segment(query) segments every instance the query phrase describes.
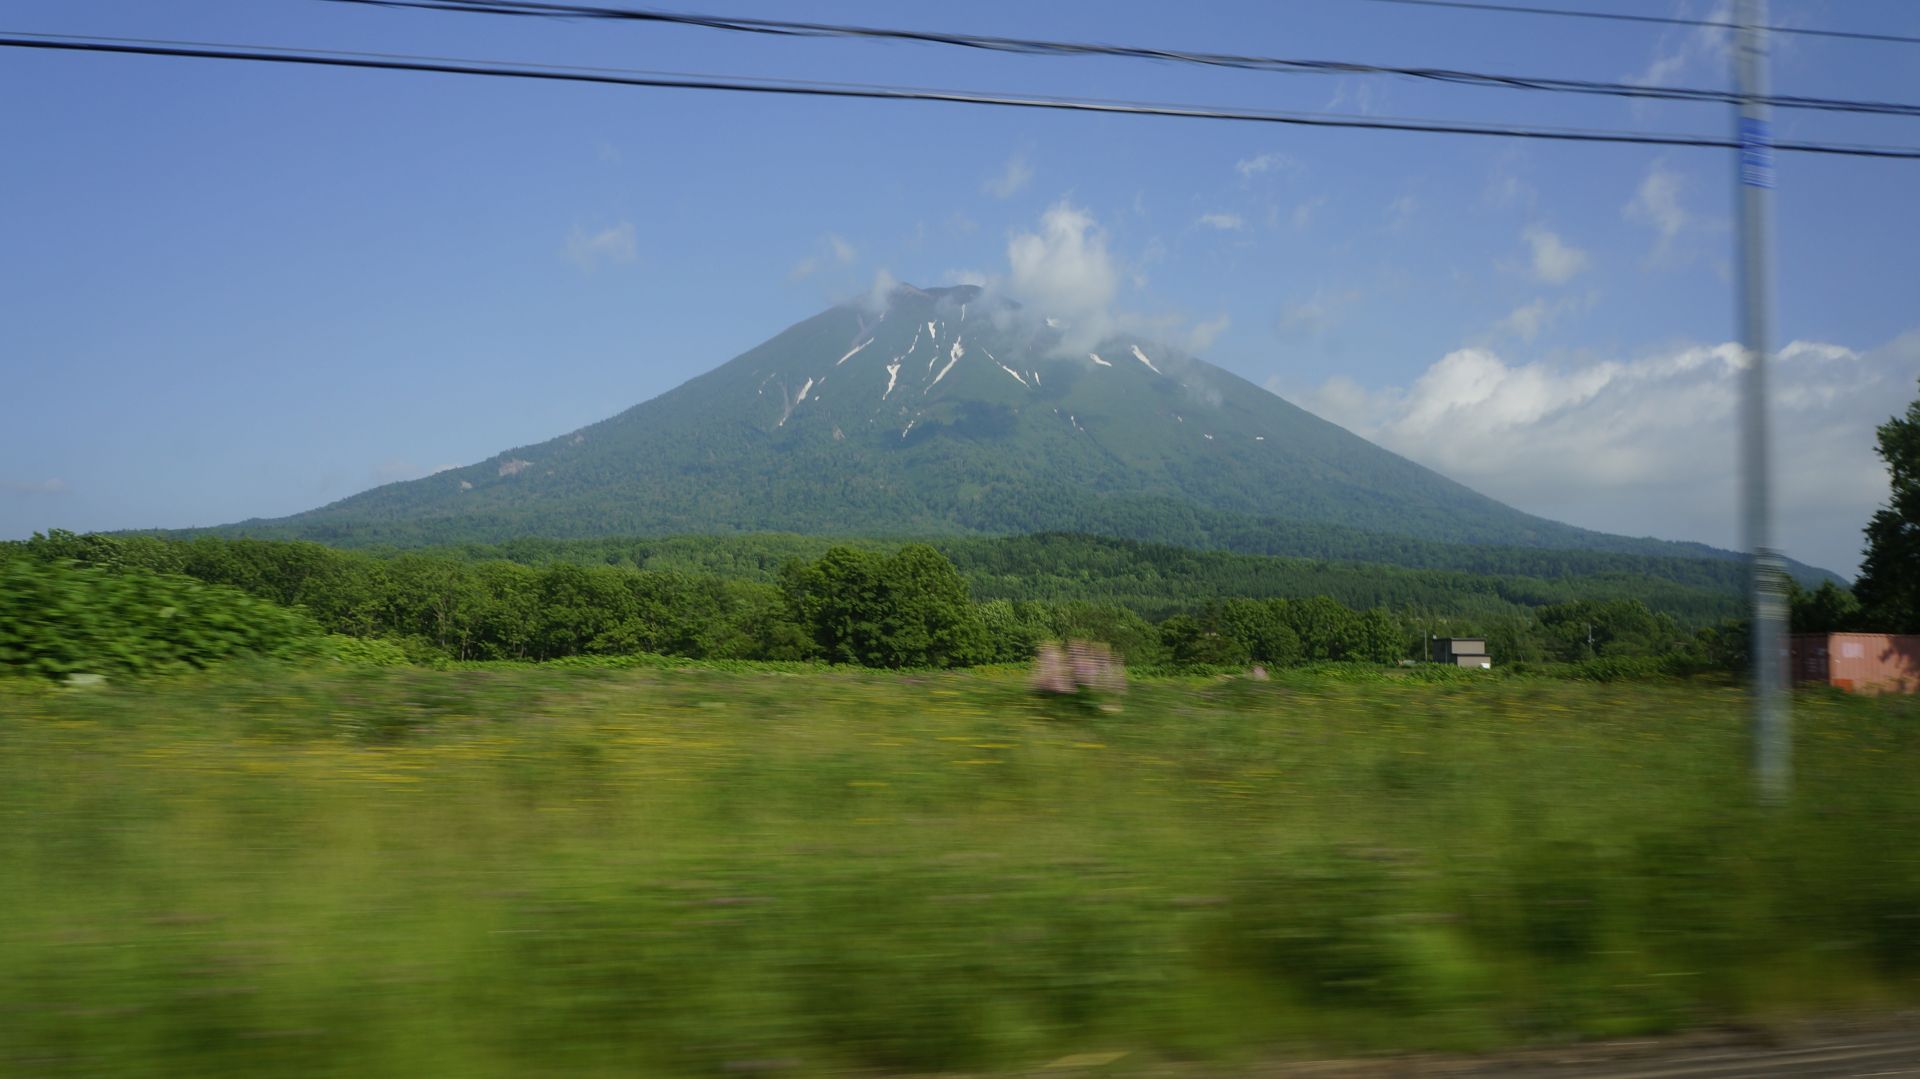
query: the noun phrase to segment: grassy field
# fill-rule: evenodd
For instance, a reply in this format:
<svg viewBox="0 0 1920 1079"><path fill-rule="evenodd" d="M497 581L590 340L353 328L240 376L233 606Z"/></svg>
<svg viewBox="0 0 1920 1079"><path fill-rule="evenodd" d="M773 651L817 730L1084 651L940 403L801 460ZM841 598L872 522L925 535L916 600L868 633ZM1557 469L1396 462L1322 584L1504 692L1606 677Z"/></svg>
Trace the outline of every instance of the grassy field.
<svg viewBox="0 0 1920 1079"><path fill-rule="evenodd" d="M1219 1066L1296 1053L1485 1048L1914 1003L1920 993L1920 712L1914 700L1798 699L1799 791L1792 810L1767 814L1749 806L1740 693L1715 685L1361 679L1171 680L1137 683L1118 712L1029 697L1018 674L522 669L322 671L261 667L83 691L0 683L0 1075L694 1075L760 1069L791 1075L1029 1069L1075 1055L1117 1071L1168 1059Z"/></svg>

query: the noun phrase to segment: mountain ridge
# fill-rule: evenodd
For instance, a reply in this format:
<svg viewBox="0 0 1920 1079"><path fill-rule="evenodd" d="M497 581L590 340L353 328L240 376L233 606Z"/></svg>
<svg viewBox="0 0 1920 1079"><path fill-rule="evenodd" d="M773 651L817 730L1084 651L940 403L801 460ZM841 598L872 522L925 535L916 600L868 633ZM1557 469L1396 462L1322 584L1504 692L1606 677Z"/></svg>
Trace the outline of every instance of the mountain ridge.
<svg viewBox="0 0 1920 1079"><path fill-rule="evenodd" d="M1083 356L1068 345L1075 328L964 286L930 289L901 286L878 307L842 303L803 320L730 361L595 424L424 478L377 487L304 513L198 531L310 538L341 544L495 541L529 534L557 537L777 531L908 536L1073 531L1197 547L1247 550L1263 529L1309 526L1425 542L1680 557L1739 558L1706 545L1608 535L1526 514L1381 448L1224 370L1158 342L1125 333L1101 334Z"/></svg>

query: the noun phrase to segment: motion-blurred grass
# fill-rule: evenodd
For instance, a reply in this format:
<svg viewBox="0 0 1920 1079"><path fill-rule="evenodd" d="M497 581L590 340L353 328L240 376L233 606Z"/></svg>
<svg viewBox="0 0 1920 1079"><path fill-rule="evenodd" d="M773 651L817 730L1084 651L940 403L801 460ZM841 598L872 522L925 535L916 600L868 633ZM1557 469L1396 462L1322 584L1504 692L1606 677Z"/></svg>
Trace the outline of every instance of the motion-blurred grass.
<svg viewBox="0 0 1920 1079"><path fill-rule="evenodd" d="M1120 712L1032 698L1013 672L906 676L832 671L511 669L322 671L259 666L86 691L0 683L0 1074L673 1075L769 1068L788 1075L1028 1068L1077 1053L1092 1061L1239 1060L1277 1053L1487 1047L1914 1002L1920 989L1920 714L1914 700L1798 699L1799 787L1789 812L1750 807L1741 694L1715 686L1529 681L1166 680L1137 684Z"/></svg>

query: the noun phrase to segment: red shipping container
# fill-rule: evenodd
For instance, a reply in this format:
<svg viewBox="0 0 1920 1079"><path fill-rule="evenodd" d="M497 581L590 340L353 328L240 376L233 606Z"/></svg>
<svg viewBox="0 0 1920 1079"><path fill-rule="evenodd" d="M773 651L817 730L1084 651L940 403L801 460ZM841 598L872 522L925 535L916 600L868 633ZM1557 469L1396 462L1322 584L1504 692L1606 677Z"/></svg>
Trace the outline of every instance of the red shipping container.
<svg viewBox="0 0 1920 1079"><path fill-rule="evenodd" d="M1794 634L1790 665L1795 682L1822 682L1854 693L1920 693L1920 635L1899 635L1868 633Z"/></svg>

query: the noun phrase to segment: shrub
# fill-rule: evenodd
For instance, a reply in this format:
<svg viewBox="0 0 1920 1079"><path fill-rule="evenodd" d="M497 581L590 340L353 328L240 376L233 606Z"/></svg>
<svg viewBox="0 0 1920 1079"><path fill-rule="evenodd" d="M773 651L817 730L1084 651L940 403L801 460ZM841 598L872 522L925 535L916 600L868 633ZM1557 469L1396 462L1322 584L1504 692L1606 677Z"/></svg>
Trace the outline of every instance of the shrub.
<svg viewBox="0 0 1920 1079"><path fill-rule="evenodd" d="M132 569L118 571L75 563L12 557L0 559L0 668L55 678L73 674L138 674L204 666L234 656L271 654L318 635L318 628L304 612L279 607L227 587L207 585L187 578Z"/></svg>

